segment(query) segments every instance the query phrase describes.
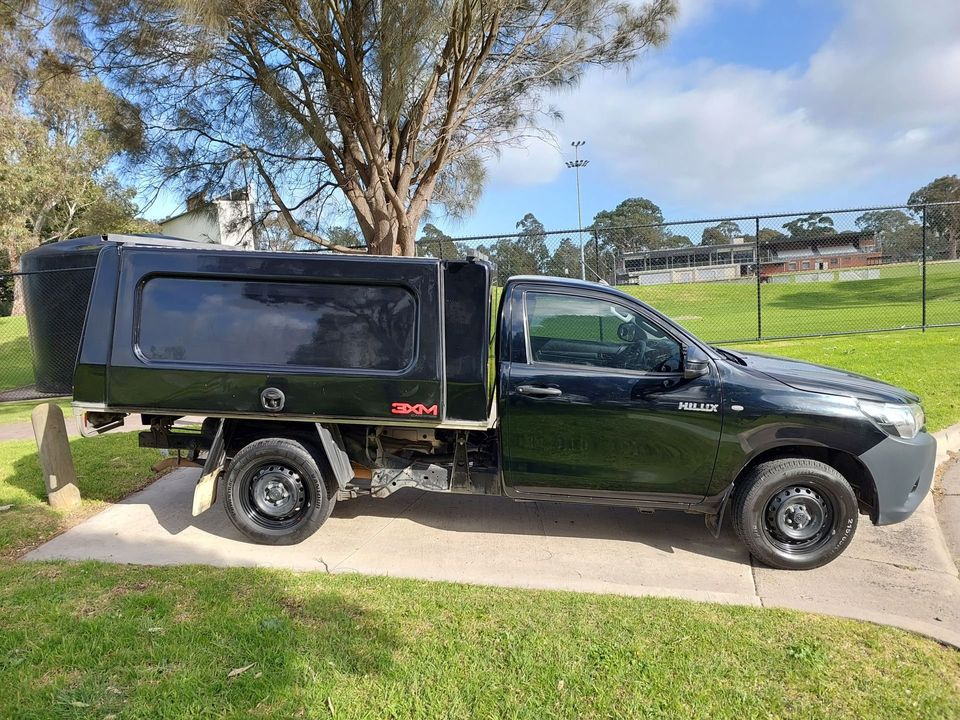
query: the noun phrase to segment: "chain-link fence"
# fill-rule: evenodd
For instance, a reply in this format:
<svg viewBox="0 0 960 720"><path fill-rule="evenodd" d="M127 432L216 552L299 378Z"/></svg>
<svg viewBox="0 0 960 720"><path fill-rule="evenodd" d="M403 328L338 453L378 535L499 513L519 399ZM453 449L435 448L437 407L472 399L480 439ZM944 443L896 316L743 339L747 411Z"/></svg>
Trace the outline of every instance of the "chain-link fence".
<svg viewBox="0 0 960 720"><path fill-rule="evenodd" d="M661 310L709 342L731 342L878 331L960 324L960 203L936 204L727 218L627 226L596 226L564 231L525 230L507 235L461 238L421 245L421 253L444 257L475 255L494 263L496 282L501 285L512 275L550 275L599 281L614 285Z"/></svg>
<svg viewBox="0 0 960 720"><path fill-rule="evenodd" d="M960 325L960 202L924 205L746 217L628 226L591 226L582 230L546 231L529 222L523 230L506 235L453 239L438 235L418 243L419 254L445 258L476 255L493 262L495 282L501 287L509 277L522 274L547 275L602 281L618 287L661 310L709 342L727 342ZM72 284L89 287L94 269L85 267L43 272L0 274L0 402L71 393L63 378L71 377L86 308L77 298L87 296ZM29 305L31 322L45 325L45 336L62 338L63 353L52 347L32 348L24 308ZM605 342L614 339L616 327L597 326L596 337Z"/></svg>

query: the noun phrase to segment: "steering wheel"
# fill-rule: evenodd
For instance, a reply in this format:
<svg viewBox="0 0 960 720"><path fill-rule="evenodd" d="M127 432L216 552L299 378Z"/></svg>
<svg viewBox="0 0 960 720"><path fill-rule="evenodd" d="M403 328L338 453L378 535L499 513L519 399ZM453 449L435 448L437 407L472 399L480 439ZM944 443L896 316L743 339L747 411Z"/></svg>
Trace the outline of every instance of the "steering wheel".
<svg viewBox="0 0 960 720"><path fill-rule="evenodd" d="M624 345L617 355L618 366L624 369L643 370L643 358L647 351L647 344L645 339L637 342Z"/></svg>

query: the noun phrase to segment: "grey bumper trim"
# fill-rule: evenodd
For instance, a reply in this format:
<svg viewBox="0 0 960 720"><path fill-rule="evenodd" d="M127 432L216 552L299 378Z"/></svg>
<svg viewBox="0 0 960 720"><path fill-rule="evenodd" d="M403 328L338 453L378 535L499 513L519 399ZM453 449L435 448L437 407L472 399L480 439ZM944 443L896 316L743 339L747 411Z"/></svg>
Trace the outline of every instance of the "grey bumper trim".
<svg viewBox="0 0 960 720"><path fill-rule="evenodd" d="M923 432L911 440L888 437L861 455L860 459L873 477L876 491L876 513L874 519L875 525L887 525L904 521L915 511L930 490L935 469L936 441L931 434Z"/></svg>

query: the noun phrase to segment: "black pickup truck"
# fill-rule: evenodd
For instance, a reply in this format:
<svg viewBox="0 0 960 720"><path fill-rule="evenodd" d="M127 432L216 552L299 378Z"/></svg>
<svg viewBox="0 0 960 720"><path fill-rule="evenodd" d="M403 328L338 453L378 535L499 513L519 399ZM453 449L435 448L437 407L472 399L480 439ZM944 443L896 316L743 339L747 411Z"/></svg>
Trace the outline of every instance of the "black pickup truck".
<svg viewBox="0 0 960 720"><path fill-rule="evenodd" d="M916 395L865 377L806 363L712 347L641 301L612 287L549 277L514 277L497 293L485 262L228 251L154 238L103 236L37 249L24 264L92 269L92 283L70 303L87 309L69 382L87 434L110 429L136 413L149 428L139 435L143 446L178 449L205 464L194 498L195 514L211 506L219 490L232 523L253 541L280 545L299 542L322 526L336 503L362 494L381 498L407 486L438 492L505 495L516 500L603 504L702 513L709 530L718 535L725 514L753 556L775 568L815 568L837 557L850 542L862 513L878 526L903 521L915 510L931 486L936 448ZM27 288L28 316L35 350L61 343ZM207 418L197 430L173 426L184 415Z"/></svg>

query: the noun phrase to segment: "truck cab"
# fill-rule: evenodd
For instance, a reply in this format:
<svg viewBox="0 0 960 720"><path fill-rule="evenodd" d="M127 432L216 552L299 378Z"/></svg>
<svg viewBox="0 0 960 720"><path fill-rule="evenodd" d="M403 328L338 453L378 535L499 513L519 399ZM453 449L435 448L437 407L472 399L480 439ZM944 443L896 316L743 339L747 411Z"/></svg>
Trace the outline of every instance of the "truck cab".
<svg viewBox="0 0 960 720"><path fill-rule="evenodd" d="M800 362L712 347L634 296L606 285L549 277L514 277L501 289L491 287L491 268L484 262L220 251L106 236L76 246L97 257L71 384L85 434L95 434L140 415L142 446L178 449L204 465L194 496L194 513L206 512L220 496L230 520L252 541L282 545L299 542L320 528L338 502L364 495L383 497L409 487L435 492L505 495L516 500L600 504L701 513L714 536L728 514L740 538L758 559L777 568L806 569L827 563L845 550L862 514L881 525L906 520L930 490L936 451L917 396L866 377ZM204 418L198 430L184 430L173 423L186 415ZM46 342L42 327L30 327L34 345Z"/></svg>

